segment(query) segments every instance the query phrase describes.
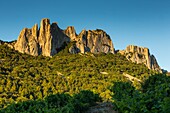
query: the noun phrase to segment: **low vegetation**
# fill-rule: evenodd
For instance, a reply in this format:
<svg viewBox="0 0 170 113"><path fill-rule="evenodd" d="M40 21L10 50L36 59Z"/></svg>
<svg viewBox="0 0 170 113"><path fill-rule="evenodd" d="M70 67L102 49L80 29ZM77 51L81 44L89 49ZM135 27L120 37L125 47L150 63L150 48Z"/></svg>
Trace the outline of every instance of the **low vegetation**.
<svg viewBox="0 0 170 113"><path fill-rule="evenodd" d="M170 77L153 71L148 69L145 65L140 64L136 64L129 61L123 56L119 54L93 54L89 53L83 54L69 54L67 47L58 54L51 58L47 57L40 56L34 57L26 54L22 54L4 45L0 45L0 108L3 113L7 112L7 111L12 113L16 112L49 112L72 112L74 113L85 112L89 107L94 105L98 102L112 102L115 107L113 108L121 112L168 112L170 109L169 105L170 99ZM137 80L130 81L123 73L128 74L142 81L143 82L135 81Z"/></svg>

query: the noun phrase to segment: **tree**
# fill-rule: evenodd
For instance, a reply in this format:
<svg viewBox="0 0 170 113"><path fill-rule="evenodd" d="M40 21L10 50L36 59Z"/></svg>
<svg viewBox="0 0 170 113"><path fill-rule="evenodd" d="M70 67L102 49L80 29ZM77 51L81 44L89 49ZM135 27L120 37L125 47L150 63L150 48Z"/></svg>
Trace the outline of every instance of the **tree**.
<svg viewBox="0 0 170 113"><path fill-rule="evenodd" d="M90 106L94 106L97 101L99 101L97 102L101 101L101 99L98 94L94 94L93 92L87 90L84 90L80 91L80 93L76 94L73 95L72 103L74 107L77 111L80 111L78 113L86 111Z"/></svg>

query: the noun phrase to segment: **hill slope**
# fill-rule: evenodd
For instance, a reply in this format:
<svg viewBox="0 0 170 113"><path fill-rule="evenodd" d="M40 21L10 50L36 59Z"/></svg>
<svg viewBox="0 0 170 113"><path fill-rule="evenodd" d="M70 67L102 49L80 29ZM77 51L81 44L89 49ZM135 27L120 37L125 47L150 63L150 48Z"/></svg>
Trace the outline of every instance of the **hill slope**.
<svg viewBox="0 0 170 113"><path fill-rule="evenodd" d="M157 74L153 71L148 69L145 65L133 63L129 61L123 56L119 54L94 54L90 53L84 54L72 54L68 53L70 47L65 47L62 51L53 57L52 58L48 57L38 56L34 57L26 54L22 54L12 49L5 45L0 45L0 112L4 113L9 112L9 113L18 112L62 112L79 113L86 112L90 107L90 111L96 111L96 107L101 105L95 105L99 102L112 102L113 106L112 107L120 112L169 112L170 108L169 106L170 94L170 77L165 75ZM106 109L110 109L110 107L106 107ZM104 113L105 109L101 109Z"/></svg>
<svg viewBox="0 0 170 113"><path fill-rule="evenodd" d="M51 95L60 94L69 94L71 97L71 101L70 105L73 105L73 108L80 112L85 108L80 109L84 104L80 104L78 108L71 102L75 100L75 95L80 93L83 90L90 91L94 93L94 94L98 94L101 99L94 100L94 102L100 101L107 102L105 101L113 102L116 110L117 109L120 111L133 111L134 106L129 105L133 108L126 109L126 106L122 106L122 104L128 105L127 101L131 102L139 98L145 98L140 94L142 93L136 94L142 97L135 97L136 93L146 91L144 92L151 90L151 88L145 91L143 88L144 87L147 89L146 81L150 78L151 74L157 73L151 70L150 70L143 64L139 64L133 63L129 61L123 56L119 54L94 54L90 53L82 54L70 54L68 48L70 47L67 47L59 53L52 58L48 57L38 56L34 57L26 54L22 54L4 45L0 45L0 105L1 109L14 102L16 103L26 101L33 100L34 104L38 99L43 100L47 98ZM135 80L132 84L128 78L123 75L123 73L127 73L134 77L143 81L142 83ZM163 79L160 83L164 83L167 87L169 78ZM3 110L14 109L15 104L8 108ZM160 98L164 98L169 96L169 92L166 96L162 97L162 95L158 96ZM146 110L151 110L152 106L149 108L144 109ZM165 91L169 91L169 89L165 90L163 88L163 93ZM125 102L124 98L131 99L126 101ZM143 107L147 104L146 103L142 103ZM78 101L83 103L79 97ZM153 86L155 81L160 79L154 79ZM88 106L93 106L93 104L88 104ZM122 94L126 94L120 97L118 97ZM21 107L25 105L24 102ZM91 98L88 95L87 98ZM157 104L159 105L161 103L155 103ZM133 93L130 97L127 95L131 95ZM90 101L86 103L91 103ZM27 109L32 109L31 107ZM143 108L139 108L142 110ZM59 109L62 110L63 108ZM162 78L160 74L161 79Z"/></svg>

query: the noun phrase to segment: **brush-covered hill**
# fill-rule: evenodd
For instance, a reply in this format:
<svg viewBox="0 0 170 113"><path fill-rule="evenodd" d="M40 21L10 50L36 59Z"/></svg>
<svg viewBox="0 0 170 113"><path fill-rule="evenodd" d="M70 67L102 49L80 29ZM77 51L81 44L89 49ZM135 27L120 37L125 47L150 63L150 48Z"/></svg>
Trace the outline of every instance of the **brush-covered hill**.
<svg viewBox="0 0 170 113"><path fill-rule="evenodd" d="M2 113L11 112L11 113L18 112L52 112L50 113L59 112L69 112L76 113L87 112L90 107L94 106L99 103L110 102L114 105L111 107L119 112L164 112L169 110L170 90L170 79L168 76L160 74L149 69L143 64L138 64L128 61L126 57L120 54L107 54L103 53L97 54L90 53L82 54L69 54L69 48L74 43L70 43L57 54L52 57L36 56L32 56L27 54L23 54L16 51L12 49L5 45L0 45L0 108ZM129 74L130 76L136 79L131 79L124 75Z"/></svg>

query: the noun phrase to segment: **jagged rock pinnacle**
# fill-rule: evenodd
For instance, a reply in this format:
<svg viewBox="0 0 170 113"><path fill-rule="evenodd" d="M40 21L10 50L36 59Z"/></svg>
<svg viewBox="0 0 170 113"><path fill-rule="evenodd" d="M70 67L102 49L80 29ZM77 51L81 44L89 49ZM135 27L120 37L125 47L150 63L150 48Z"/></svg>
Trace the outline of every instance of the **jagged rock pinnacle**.
<svg viewBox="0 0 170 113"><path fill-rule="evenodd" d="M132 61L133 62L137 63L138 64L142 64L142 63L146 65L149 69L155 70L161 72L162 72L162 71L156 60L156 58L152 55L150 55L149 49L145 47L141 47L133 45L128 45L130 46L127 46L125 50L119 51L120 54L121 52L121 54L126 56L127 59Z"/></svg>
<svg viewBox="0 0 170 113"><path fill-rule="evenodd" d="M58 53L58 49L62 47L64 43L68 43L72 41L74 41L77 43L69 49L71 53L79 53L79 52L83 53L88 52L97 53L101 52L108 53L114 53L114 47L110 38L108 34L102 30L92 30L87 31L83 30L78 36L76 33L76 31L74 27L72 26L67 27L67 29L65 30L60 29L57 24L58 23L54 23L50 24L50 20L46 18L45 18L41 20L40 28L38 31L38 25L36 24L32 29L24 28L21 32L15 45L15 49L19 51L20 52L29 54L35 56L39 55L48 56L52 56Z"/></svg>

